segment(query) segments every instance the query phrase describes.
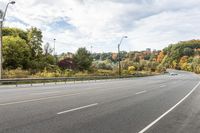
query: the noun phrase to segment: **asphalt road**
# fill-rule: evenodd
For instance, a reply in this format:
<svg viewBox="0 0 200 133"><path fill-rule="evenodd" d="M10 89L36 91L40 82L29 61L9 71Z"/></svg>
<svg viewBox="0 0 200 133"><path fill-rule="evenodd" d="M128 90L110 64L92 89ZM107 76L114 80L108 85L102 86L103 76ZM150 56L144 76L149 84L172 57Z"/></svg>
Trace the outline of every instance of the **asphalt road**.
<svg viewBox="0 0 200 133"><path fill-rule="evenodd" d="M200 79L196 74L186 72L174 71L179 74L175 76L165 75L119 80L112 80L93 82L73 84L46 85L46 86L39 85L31 87L27 86L11 87L0 87L0 133L145 133L196 133L200 132L200 87L199 83Z"/></svg>

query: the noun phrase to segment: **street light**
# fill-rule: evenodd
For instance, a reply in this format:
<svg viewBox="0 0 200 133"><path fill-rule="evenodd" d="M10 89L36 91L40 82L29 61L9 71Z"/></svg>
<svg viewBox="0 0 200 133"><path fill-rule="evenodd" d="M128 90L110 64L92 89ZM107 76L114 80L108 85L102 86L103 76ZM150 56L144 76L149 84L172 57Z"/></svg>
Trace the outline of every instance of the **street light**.
<svg viewBox="0 0 200 133"><path fill-rule="evenodd" d="M123 36L121 39L119 44L118 45L118 60L119 64L118 62L119 68L119 76L121 76L121 68L120 59L121 61L120 56L120 47L122 43L123 39L128 38L128 36Z"/></svg>
<svg viewBox="0 0 200 133"><path fill-rule="evenodd" d="M12 4L12 5L15 4L15 1L11 1L7 3L6 7L4 12L0 10L0 79L2 79L2 73L3 69L2 64L2 58L3 60L2 55L2 48L3 44L1 43L3 43L2 38L2 31L3 23L5 19L6 13L9 5Z"/></svg>

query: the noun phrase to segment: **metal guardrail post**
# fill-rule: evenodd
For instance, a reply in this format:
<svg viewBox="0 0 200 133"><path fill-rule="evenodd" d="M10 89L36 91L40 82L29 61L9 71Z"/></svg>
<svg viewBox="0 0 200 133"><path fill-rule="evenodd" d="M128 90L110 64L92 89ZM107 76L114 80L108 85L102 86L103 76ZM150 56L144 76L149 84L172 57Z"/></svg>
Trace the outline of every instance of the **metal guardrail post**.
<svg viewBox="0 0 200 133"><path fill-rule="evenodd" d="M44 79L43 84L45 87L45 81Z"/></svg>
<svg viewBox="0 0 200 133"><path fill-rule="evenodd" d="M18 87L17 80L16 82L16 87Z"/></svg>
<svg viewBox="0 0 200 133"><path fill-rule="evenodd" d="M31 87L32 85L32 78L31 80Z"/></svg>

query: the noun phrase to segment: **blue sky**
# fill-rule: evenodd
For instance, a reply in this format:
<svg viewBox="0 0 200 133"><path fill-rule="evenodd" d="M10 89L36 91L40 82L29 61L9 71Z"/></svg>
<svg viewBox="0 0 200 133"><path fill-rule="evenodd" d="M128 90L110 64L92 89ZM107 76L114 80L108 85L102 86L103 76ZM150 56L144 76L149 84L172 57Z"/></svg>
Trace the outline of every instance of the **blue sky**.
<svg viewBox="0 0 200 133"><path fill-rule="evenodd" d="M143 50L147 48L157 49L161 49L172 43L175 43L179 41L194 39L199 39L200 35L200 0L125 0L59 0L55 1L49 0L16 0L16 4L9 7L8 13L6 17L5 26L14 27L25 29L34 26L40 28L43 32L44 45L47 41L53 46L53 39L56 38L56 52L60 53L69 51L74 52L80 47L87 47L89 50L92 44L94 52L107 52L109 51L113 52L117 51L117 45L120 40L121 36L127 35L128 39L124 40L122 47L123 50L131 51L138 50ZM0 8L3 10L8 0L0 0Z"/></svg>

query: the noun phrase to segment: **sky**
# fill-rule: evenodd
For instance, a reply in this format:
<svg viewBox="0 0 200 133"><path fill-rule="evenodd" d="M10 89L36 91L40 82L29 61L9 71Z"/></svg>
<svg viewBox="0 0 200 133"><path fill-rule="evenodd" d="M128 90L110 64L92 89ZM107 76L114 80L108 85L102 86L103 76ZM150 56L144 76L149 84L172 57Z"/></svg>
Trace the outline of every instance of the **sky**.
<svg viewBox="0 0 200 133"><path fill-rule="evenodd" d="M196 39L200 39L200 0L16 0L16 5L10 5L5 20L4 26L22 28L24 30L33 26L42 30L43 34L43 43L50 43L53 47L53 39L56 38L56 53L69 52L75 52L80 47L85 47L93 52L117 52L117 46L122 36L128 36L128 38L123 41L121 45L121 50L131 51L140 50L145 50L146 48L157 49L157 50L162 49L171 44L186 40ZM0 0L0 9L4 10L5 7L9 0Z"/></svg>

